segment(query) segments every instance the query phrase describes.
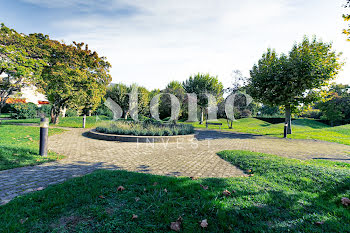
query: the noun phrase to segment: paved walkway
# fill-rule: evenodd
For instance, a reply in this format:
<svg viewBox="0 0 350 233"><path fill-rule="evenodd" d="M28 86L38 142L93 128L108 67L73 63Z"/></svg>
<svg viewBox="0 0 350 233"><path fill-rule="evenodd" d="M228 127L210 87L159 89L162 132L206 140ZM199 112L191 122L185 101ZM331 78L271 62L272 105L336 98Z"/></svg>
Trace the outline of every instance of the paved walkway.
<svg viewBox="0 0 350 233"><path fill-rule="evenodd" d="M197 140L192 142L164 143L149 144L141 143L123 143L97 140L86 137L84 129L72 129L62 134L51 136L49 140L49 149L58 153L66 155L68 157L60 161L42 164L37 166L17 168L0 172L0 204L6 203L17 195L42 189L51 184L62 182L70 178L87 174L97 169L121 169L132 171L172 176L217 177L230 177L245 175L241 170L218 157L215 152L228 149L248 150L275 154L288 157L302 159L314 159L319 158L350 162L350 146L332 143L308 140L291 140L237 133L212 131L197 131Z"/></svg>

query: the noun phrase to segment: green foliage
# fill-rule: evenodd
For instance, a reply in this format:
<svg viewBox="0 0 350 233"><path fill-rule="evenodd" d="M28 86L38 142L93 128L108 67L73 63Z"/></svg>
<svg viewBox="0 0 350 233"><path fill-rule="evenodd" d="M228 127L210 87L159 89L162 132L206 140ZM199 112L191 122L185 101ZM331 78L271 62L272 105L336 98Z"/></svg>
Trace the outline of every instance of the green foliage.
<svg viewBox="0 0 350 233"><path fill-rule="evenodd" d="M217 77L211 76L208 74L204 74L198 73L198 74L190 77L190 78L183 82L183 88L185 89L186 93L193 93L197 95L197 103L200 107L201 115L200 121L202 122L204 118L204 109L208 102L208 99L205 94L209 94L213 95L216 99L217 103L219 103L223 101L223 84L219 81Z"/></svg>
<svg viewBox="0 0 350 233"><path fill-rule="evenodd" d="M113 112L106 106L102 103L100 105L95 111L94 115L100 115L107 116L107 117L112 119L113 117ZM107 91L108 93L108 88Z"/></svg>
<svg viewBox="0 0 350 233"><path fill-rule="evenodd" d="M170 119L171 113L171 99L169 95L167 94L172 94L178 98L180 105L179 118L182 118L185 112L187 112L187 108L185 106L185 101L186 95L185 90L182 85L179 81L171 81L161 93L165 94L161 96L160 101L159 110L160 118L163 119L167 118Z"/></svg>
<svg viewBox="0 0 350 233"><path fill-rule="evenodd" d="M6 101L14 91L18 91L22 87L28 84L32 84L39 80L42 69L45 63L41 58L40 46L38 38L34 36L21 34L7 27L3 24L1 24L0 31L0 75L5 74L7 77L0 78L0 112Z"/></svg>
<svg viewBox="0 0 350 233"><path fill-rule="evenodd" d="M12 113L12 117L18 119L29 119L38 117L38 107L33 103L15 103L17 104L13 104L14 113L13 111Z"/></svg>
<svg viewBox="0 0 350 233"><path fill-rule="evenodd" d="M34 165L49 161L53 161L64 157L62 155L58 155L52 152L49 152L48 157L43 157L39 155L39 148L38 146L40 134L39 131L39 127L18 126L14 125L6 125L2 124L0 128L0 170L12 169L12 168L25 166ZM49 135L51 135L63 132L65 130L59 129L49 129Z"/></svg>
<svg viewBox="0 0 350 233"><path fill-rule="evenodd" d="M320 119L322 114L320 110L319 109L315 109L311 108L301 112L299 115L301 117L307 118Z"/></svg>
<svg viewBox="0 0 350 233"><path fill-rule="evenodd" d="M255 100L267 105L274 106L285 106L286 114L286 122L288 122L288 133L291 133L290 128L291 109L302 103L309 104L321 98L321 87L326 86L329 82L335 78L343 64L339 60L340 55L332 50L332 44L319 41L314 38L311 42L306 36L301 43L294 45L288 55L284 54L278 55L274 50L269 49L263 55L261 59L255 64L250 72L250 77L248 87L248 92Z"/></svg>
<svg viewBox="0 0 350 233"><path fill-rule="evenodd" d="M342 122L350 122L350 86L348 85L337 84L333 84L324 99L316 104L315 107L321 110L322 114L322 118L330 121L332 125L334 124L338 124Z"/></svg>
<svg viewBox="0 0 350 233"><path fill-rule="evenodd" d="M123 116L126 120L129 114L130 107L129 100L129 94L132 92L133 88L137 90L138 96L138 110L139 114L144 115L149 115L149 109L150 95L149 91L145 88L134 84L130 86L127 86L121 83L118 84L114 84L107 87L106 99L110 98L115 102L121 107L123 111Z"/></svg>
<svg viewBox="0 0 350 233"><path fill-rule="evenodd" d="M66 113L66 117L77 117L78 115L78 111L76 109L72 109L70 108L68 109L67 109Z"/></svg>
<svg viewBox="0 0 350 233"><path fill-rule="evenodd" d="M40 117L42 115L46 117L49 117L51 112L52 106L51 104L43 104L45 105L41 105L39 109L39 113Z"/></svg>
<svg viewBox="0 0 350 233"><path fill-rule="evenodd" d="M154 120L150 119L150 120L142 122L125 121L121 121L109 122L103 123L96 128L97 131L103 133L123 135L149 136L167 136L180 135L191 134L195 132L193 126L189 125L180 124L176 125L166 125L159 123Z"/></svg>
<svg viewBox="0 0 350 233"><path fill-rule="evenodd" d="M322 161L303 161L247 151L226 151L218 153L223 159L244 170L252 170L253 177L207 178L191 179L187 177L170 177L115 170L99 170L83 177L74 178L60 184L50 186L45 189L17 198L0 208L0 228L7 232L172 232L168 226L181 215L183 219L182 232L345 232L350 228L350 215L347 207L341 205L340 198L349 196L349 182L350 172L348 164ZM198 223L206 218L209 226L203 230ZM225 197L222 193L227 189L232 195ZM117 186L124 186L125 190L116 192ZM137 215L138 219L131 219L133 214ZM21 223L20 219L26 219L25 224ZM315 224L320 221L324 224ZM206 190L201 187L208 186Z"/></svg>
<svg viewBox="0 0 350 233"><path fill-rule="evenodd" d="M110 64L106 60L104 57L99 57L97 53L89 50L87 44L83 50L84 43L75 43L72 45L68 45L52 40L44 40L43 42L48 48L50 55L46 58L49 62L50 66L45 66L43 70L43 78L39 86L42 90L44 90L49 100L53 104L52 113L53 118L51 122L56 124L61 109L65 107L78 107L82 106L86 109L93 110L97 108L106 92L106 87L112 79L109 73Z"/></svg>

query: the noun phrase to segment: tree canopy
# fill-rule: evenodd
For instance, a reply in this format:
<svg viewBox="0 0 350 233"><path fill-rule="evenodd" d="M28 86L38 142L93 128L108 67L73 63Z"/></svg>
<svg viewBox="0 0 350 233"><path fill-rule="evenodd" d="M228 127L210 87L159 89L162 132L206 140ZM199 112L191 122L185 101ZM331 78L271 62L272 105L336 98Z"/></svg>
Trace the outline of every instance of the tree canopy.
<svg viewBox="0 0 350 233"><path fill-rule="evenodd" d="M111 79L109 72L111 65L107 62L105 57L99 57L97 53L88 49L88 44L83 47L85 43L79 43L73 42L73 44L69 45L56 41L45 38L42 40L43 46L48 51L48 55L43 58L48 62L42 72L42 78L37 84L40 89L47 95L48 100L52 103L51 118L51 123L57 123L59 114L62 108L69 106L81 106L85 109L92 110L96 109L105 93L107 85L110 83Z"/></svg>
<svg viewBox="0 0 350 233"><path fill-rule="evenodd" d="M5 77L0 79L0 113L7 100L14 91L19 91L24 85L32 84L41 77L41 73L42 69L46 64L42 58L44 51L41 51L37 37L30 35L28 36L17 32L13 29L8 28L3 24L1 24L0 33L0 75L5 74Z"/></svg>
<svg viewBox="0 0 350 233"><path fill-rule="evenodd" d="M267 105L274 106L285 106L286 114L286 121L288 124L288 130L291 134L291 108L300 104L307 104L317 100L320 96L319 94L322 87L328 85L330 80L335 78L343 64L340 60L340 54L333 51L331 43L325 43L314 38L310 41L306 36L301 43L295 44L289 53L278 55L275 50L269 49L263 54L261 59L253 67L250 72L250 78L248 82L248 92L255 100Z"/></svg>
<svg viewBox="0 0 350 233"><path fill-rule="evenodd" d="M195 75L190 77L185 81L183 82L183 86L186 92L189 93L193 93L197 95L198 104L200 108L201 112L201 116L200 121L202 124L204 117L204 109L208 102L208 98L205 94L210 94L214 96L216 99L217 103L223 101L223 96L222 98L223 90L223 84L219 81L217 77L213 76L211 76L208 74L203 74L199 73Z"/></svg>

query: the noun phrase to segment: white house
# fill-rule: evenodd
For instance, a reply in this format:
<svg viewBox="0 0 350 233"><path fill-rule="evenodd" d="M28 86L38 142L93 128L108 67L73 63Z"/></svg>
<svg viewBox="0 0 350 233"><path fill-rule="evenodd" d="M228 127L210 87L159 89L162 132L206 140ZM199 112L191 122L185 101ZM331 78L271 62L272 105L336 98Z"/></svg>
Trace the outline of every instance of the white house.
<svg viewBox="0 0 350 233"><path fill-rule="evenodd" d="M10 100L7 102L17 102L14 100L19 100L17 99L23 100L20 102L24 102L28 103L30 102L36 104L36 105L47 104L49 103L45 95L38 92L36 87L32 85L22 86L21 90L19 90L15 92L10 96ZM2 74L4 75L0 75L0 79L5 78L8 76L6 75Z"/></svg>

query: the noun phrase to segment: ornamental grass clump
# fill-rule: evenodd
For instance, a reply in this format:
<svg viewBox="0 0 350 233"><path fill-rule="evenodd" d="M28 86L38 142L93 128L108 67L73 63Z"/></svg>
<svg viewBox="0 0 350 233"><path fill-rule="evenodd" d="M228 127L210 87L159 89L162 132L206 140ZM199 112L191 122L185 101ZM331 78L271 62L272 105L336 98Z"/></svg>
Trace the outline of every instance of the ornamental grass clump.
<svg viewBox="0 0 350 233"><path fill-rule="evenodd" d="M163 124L159 122L154 122L146 121L142 122L126 121L121 120L117 121L105 122L97 126L96 131L103 133L112 134L124 135L147 136L170 136L191 134L194 133L194 128L192 125L178 124Z"/></svg>

